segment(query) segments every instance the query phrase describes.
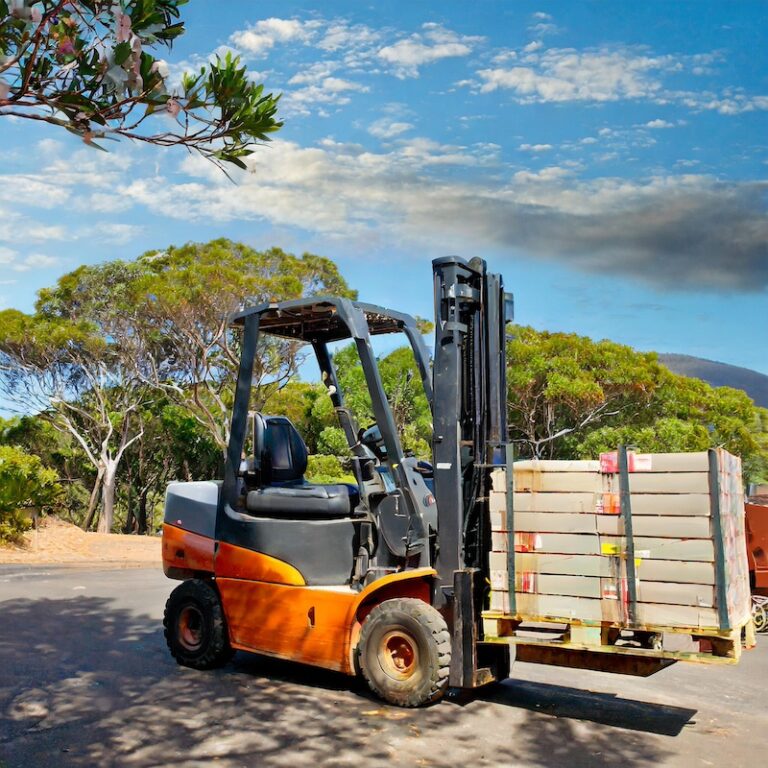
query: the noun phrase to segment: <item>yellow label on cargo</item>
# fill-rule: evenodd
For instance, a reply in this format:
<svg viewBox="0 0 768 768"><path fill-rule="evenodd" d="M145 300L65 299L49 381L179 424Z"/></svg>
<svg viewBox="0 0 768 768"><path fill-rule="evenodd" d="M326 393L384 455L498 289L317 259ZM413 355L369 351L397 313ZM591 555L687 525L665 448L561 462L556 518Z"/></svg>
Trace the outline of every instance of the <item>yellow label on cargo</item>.
<svg viewBox="0 0 768 768"><path fill-rule="evenodd" d="M601 553L604 555L613 556L617 556L621 554L621 550L620 545L614 542L603 542L601 545Z"/></svg>

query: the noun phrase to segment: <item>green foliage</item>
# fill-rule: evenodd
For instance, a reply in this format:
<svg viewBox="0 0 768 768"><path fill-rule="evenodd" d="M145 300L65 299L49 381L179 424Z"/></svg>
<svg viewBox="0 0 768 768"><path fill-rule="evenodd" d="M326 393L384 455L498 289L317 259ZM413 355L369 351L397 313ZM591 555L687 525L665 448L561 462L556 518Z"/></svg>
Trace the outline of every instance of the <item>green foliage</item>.
<svg viewBox="0 0 768 768"><path fill-rule="evenodd" d="M51 462L67 481L63 511L74 521L88 525L102 488L102 528L111 528L112 509L119 524L139 531L150 525L166 479L220 476L223 450L227 443L233 390L239 359L240 334L229 327L229 316L247 305L324 293L356 297L331 260L312 254L294 256L275 247L261 252L223 238L212 242L150 252L133 261L116 260L78 268L60 278L54 286L41 290L32 315L13 310L0 311L0 393L23 408L35 411L68 437L63 444L72 455ZM259 349L252 408L262 410L271 399L293 411L300 429L305 422L313 451L322 430L337 423L327 394L323 387L288 383L301 360L298 345L291 340L271 340ZM31 430L21 444L39 444ZM113 505L116 476L117 506Z"/></svg>
<svg viewBox="0 0 768 768"><path fill-rule="evenodd" d="M317 440L317 448L319 453L334 456L346 456L350 454L346 437L343 431L340 427L330 426L322 429Z"/></svg>
<svg viewBox="0 0 768 768"><path fill-rule="evenodd" d="M0 114L48 122L78 135L89 145L103 150L96 140L124 137L161 146L179 145L196 151L220 165L227 162L245 168L242 158L252 153L253 142L263 142L283 124L276 120L278 97L264 93L264 86L253 82L239 60L229 52L194 73L185 73L178 88L168 81L168 66L151 52L160 45L168 46L185 31L179 9L187 0L82 0L77 4L64 0L0 0L0 109Z"/></svg>
<svg viewBox="0 0 768 768"><path fill-rule="evenodd" d="M521 444L525 453L536 456L554 456L563 437L604 423L612 417L632 418L647 405L657 385L657 378L661 367L652 353L638 353L628 347L608 341L597 342L571 334L540 332L528 327L519 327L507 345L508 420L512 439Z"/></svg>
<svg viewBox="0 0 768 768"><path fill-rule="evenodd" d="M39 457L45 467L52 469L59 478L60 492L48 510L77 525L83 524L88 503L89 491L93 483L94 469L87 457L70 434L58 430L45 418L37 415L17 417L6 420L0 418L0 445L13 446L23 446L24 450Z"/></svg>
<svg viewBox="0 0 768 768"><path fill-rule="evenodd" d="M508 343L508 398L510 435L517 442L519 455L536 455L554 458L592 458L623 443L647 452L701 451L718 445L742 457L745 479L764 477L768 466L768 420L764 409L758 409L744 392L725 387L715 388L700 380L674 374L658 362L654 353L642 353L606 340L598 342L571 334L540 332L530 328L518 328L514 340Z"/></svg>
<svg viewBox="0 0 768 768"><path fill-rule="evenodd" d="M192 244L143 255L136 264L140 276L131 280L126 292L125 316L130 323L131 335L138 347L136 357L144 378L152 387L190 410L209 431L222 450L226 447L233 385L239 363L239 333L228 326L230 315L246 306L322 293L331 293L352 298L356 296L331 260L312 254L297 257L278 248L259 251L223 238L204 244ZM257 356L253 408L260 411L270 399L295 373L299 359L299 345L291 340L264 337Z"/></svg>
<svg viewBox="0 0 768 768"><path fill-rule="evenodd" d="M417 456L427 458L431 455L432 423L429 405L411 347L400 347L378 360L379 370L383 385L404 450ZM351 344L334 353L334 362L337 368L340 386L344 394L345 404L353 413L359 425L365 428L375 421L368 389L355 345Z"/></svg>
<svg viewBox="0 0 768 768"><path fill-rule="evenodd" d="M346 483L355 484L355 477L350 473L345 471L342 464L336 456L328 455L310 455L308 458L308 466L306 475L308 482L319 484L329 484Z"/></svg>
<svg viewBox="0 0 768 768"><path fill-rule="evenodd" d="M56 472L44 467L39 457L28 453L20 448L3 445L0 448L0 540L14 541L32 524L28 513L44 511L54 503L59 493Z"/></svg>

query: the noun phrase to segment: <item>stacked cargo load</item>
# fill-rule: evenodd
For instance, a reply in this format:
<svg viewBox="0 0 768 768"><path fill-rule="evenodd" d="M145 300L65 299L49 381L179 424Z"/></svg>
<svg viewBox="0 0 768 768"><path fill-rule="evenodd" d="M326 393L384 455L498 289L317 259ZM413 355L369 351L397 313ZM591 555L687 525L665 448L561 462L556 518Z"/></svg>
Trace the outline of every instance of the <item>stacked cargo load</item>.
<svg viewBox="0 0 768 768"><path fill-rule="evenodd" d="M492 543L489 564L491 584L490 608L484 613L486 634L507 634L527 622L561 622L569 627L568 639L603 645L626 629L655 635L655 648L660 649L664 632L733 639L750 620L749 576L746 558L743 491L740 460L723 450L683 454L635 454L622 448L595 461L520 461L513 463L513 478L503 469L493 470L489 503Z"/></svg>

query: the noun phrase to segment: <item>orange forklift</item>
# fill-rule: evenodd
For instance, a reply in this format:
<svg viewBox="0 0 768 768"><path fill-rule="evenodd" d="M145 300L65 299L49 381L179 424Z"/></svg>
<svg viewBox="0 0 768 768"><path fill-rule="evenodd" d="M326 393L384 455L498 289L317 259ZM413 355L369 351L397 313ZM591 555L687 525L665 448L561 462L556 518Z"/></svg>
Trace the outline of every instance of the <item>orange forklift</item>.
<svg viewBox="0 0 768 768"><path fill-rule="evenodd" d="M316 297L246 308L231 319L242 329L240 361L223 482L172 482L167 491L162 544L165 575L183 582L170 594L163 619L170 653L183 665L205 670L228 662L236 648L364 676L371 689L388 703L416 707L440 699L447 687L472 688L509 676L509 645L482 642L480 615L487 587L490 535L487 505L491 469L506 461L505 323L511 319L512 302L499 275L488 273L484 260L449 257L433 261L435 308L435 351L432 365L413 316L344 298ZM356 485L307 483L307 447L288 418L250 412L253 371L260 337L266 334L310 345L350 448ZM433 465L404 454L370 341L373 336L402 332L411 346L433 417ZM377 422L362 429L345 405L328 345L345 340L354 341Z"/></svg>

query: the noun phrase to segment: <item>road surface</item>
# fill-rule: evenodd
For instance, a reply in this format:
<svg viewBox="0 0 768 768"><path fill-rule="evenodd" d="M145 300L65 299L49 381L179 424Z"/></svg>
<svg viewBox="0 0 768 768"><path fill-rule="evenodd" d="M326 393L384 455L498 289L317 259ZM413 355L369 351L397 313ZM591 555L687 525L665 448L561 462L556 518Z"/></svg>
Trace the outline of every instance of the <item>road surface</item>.
<svg viewBox="0 0 768 768"><path fill-rule="evenodd" d="M755 766L763 762L768 744L768 636L734 668L678 664L647 679L517 663L511 680L466 701L446 701L425 710L399 710L375 700L361 683L340 675L242 653L224 669L205 673L177 667L165 648L161 624L164 601L174 585L155 569L101 571L70 567L0 567L0 767L5 768L46 768L50 766L113 766L123 768L221 766L430 766L437 768L504 766Z"/></svg>

